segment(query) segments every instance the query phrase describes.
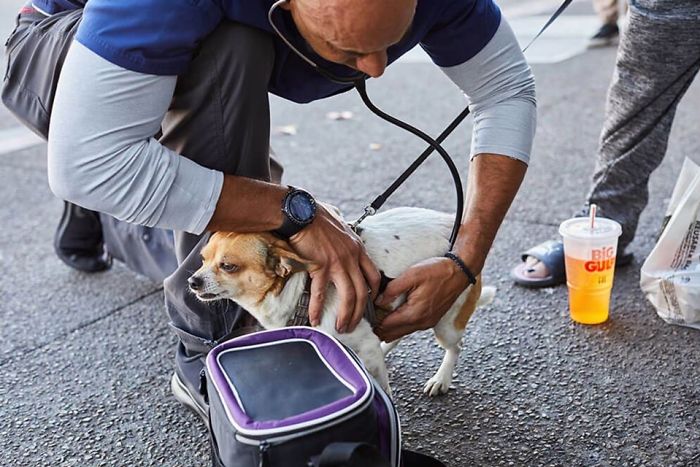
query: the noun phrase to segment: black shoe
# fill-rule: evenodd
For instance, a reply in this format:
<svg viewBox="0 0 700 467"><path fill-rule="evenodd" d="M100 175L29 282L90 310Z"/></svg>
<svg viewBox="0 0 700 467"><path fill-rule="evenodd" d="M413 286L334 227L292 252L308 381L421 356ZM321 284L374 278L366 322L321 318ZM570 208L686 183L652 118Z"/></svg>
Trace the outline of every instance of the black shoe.
<svg viewBox="0 0 700 467"><path fill-rule="evenodd" d="M610 24L604 24L595 35L590 38L588 47L592 48L609 46L617 44L619 39L619 29L616 23Z"/></svg>
<svg viewBox="0 0 700 467"><path fill-rule="evenodd" d="M111 267L112 259L105 249L103 241L102 228L98 213L80 207L64 200L64 210L54 237L54 248L57 255L66 265L77 270L90 273L104 271Z"/></svg>

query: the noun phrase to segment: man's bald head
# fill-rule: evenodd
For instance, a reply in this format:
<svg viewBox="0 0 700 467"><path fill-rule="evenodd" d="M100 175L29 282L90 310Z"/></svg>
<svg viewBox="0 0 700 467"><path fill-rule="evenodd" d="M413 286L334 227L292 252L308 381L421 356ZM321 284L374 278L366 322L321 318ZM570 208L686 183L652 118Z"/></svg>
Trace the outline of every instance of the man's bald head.
<svg viewBox="0 0 700 467"><path fill-rule="evenodd" d="M291 11L297 27L302 35L317 53L328 60L350 66L375 77L382 74L387 62L386 49L401 40L410 27L416 7L416 0L290 0L283 6Z"/></svg>

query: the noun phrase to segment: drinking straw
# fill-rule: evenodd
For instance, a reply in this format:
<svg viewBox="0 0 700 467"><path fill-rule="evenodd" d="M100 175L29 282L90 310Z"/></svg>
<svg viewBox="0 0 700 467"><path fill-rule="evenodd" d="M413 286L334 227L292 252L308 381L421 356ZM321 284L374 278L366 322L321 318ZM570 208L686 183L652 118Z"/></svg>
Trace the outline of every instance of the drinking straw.
<svg viewBox="0 0 700 467"><path fill-rule="evenodd" d="M594 230L595 224L595 220L597 208L597 204L591 204L589 208L589 212L590 228L592 230Z"/></svg>

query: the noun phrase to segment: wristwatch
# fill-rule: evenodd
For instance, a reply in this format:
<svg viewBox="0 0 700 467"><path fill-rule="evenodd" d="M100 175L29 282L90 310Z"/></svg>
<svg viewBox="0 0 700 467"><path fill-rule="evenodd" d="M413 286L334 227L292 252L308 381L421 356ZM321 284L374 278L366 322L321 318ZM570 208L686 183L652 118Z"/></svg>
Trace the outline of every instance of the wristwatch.
<svg viewBox="0 0 700 467"><path fill-rule="evenodd" d="M282 206L283 222L281 227L273 231L274 234L284 239L288 239L300 231L314 220L316 213L316 201L308 192L289 186L289 190L282 201Z"/></svg>

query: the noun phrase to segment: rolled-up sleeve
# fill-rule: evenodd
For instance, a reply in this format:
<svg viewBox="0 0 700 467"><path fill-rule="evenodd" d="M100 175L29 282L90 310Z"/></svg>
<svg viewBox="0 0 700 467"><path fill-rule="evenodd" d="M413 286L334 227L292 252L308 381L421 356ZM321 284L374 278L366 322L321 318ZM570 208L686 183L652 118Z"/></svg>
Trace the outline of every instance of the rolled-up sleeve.
<svg viewBox="0 0 700 467"><path fill-rule="evenodd" d="M204 167L161 145L153 136L157 133L172 98L176 82L176 76L158 76L127 70L106 60L76 41L67 54L55 97L49 134L48 157L48 173L51 190L59 197L93 210L103 212L125 221L142 225L199 233L204 231L214 212L223 184L223 173Z"/></svg>
<svg viewBox="0 0 700 467"><path fill-rule="evenodd" d="M467 96L474 120L471 153L472 157L479 154L496 154L503 155L529 163L536 127L536 99L534 78L512 30L505 19L501 18L497 31L488 43L473 57L461 64L448 67L441 67L446 74Z"/></svg>

